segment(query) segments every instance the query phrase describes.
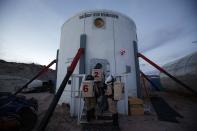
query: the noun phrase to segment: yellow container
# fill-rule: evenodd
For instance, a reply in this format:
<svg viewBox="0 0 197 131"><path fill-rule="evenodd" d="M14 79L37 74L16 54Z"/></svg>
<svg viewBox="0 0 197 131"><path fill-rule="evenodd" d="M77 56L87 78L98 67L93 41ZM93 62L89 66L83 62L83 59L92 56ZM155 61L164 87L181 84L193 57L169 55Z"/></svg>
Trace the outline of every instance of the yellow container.
<svg viewBox="0 0 197 131"><path fill-rule="evenodd" d="M128 99L129 107L129 115L144 115L144 108L143 104L144 104L143 100L142 100L138 98L135 98L131 97Z"/></svg>

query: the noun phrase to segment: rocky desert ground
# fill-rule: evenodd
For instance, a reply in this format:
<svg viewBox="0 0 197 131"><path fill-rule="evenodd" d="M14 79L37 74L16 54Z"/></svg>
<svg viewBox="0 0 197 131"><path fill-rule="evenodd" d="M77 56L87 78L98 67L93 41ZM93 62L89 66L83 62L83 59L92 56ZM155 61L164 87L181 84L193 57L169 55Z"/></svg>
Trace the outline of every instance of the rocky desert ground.
<svg viewBox="0 0 197 131"><path fill-rule="evenodd" d="M150 113L140 116L130 116L120 115L119 123L121 131L173 131L177 130L182 131L197 131L197 99L195 96L191 96L169 92L154 92L153 96L154 95L162 97L170 106L183 116L183 118L177 118L178 123L169 122L165 121L160 121L151 103L149 98L145 99L145 104L150 105ZM20 87L27 81L43 68L43 66L34 64L29 64L9 62L4 61L0 59L0 92L5 91L13 92L16 88ZM81 131L81 126L77 125L76 118L72 118L69 113L69 106L65 103L56 106L55 110L45 131ZM37 112L38 118L37 125L31 130L35 131L49 106L54 96L55 95L48 92L44 92L40 93L36 93L22 94L29 98L33 97L33 98L37 99L39 107ZM51 80L55 81L56 76L54 70L50 70L44 75L40 77L39 76L39 80L45 81L46 80Z"/></svg>

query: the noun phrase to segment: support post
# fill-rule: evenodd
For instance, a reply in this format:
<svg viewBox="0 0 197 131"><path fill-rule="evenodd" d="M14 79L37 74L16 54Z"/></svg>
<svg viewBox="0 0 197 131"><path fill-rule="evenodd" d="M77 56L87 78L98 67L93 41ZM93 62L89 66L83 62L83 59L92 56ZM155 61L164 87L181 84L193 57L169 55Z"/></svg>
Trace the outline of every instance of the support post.
<svg viewBox="0 0 197 131"><path fill-rule="evenodd" d="M183 86L184 88L193 93L196 95L197 95L197 92L187 85L181 81L177 79L177 78L173 76L162 68L162 67L159 66L155 63L140 53L138 53L138 57L140 57L156 68L160 71L168 76L177 83Z"/></svg>
<svg viewBox="0 0 197 131"><path fill-rule="evenodd" d="M136 72L135 71L136 75L136 81L137 91L137 95L140 99L142 96L141 95L141 91L140 78L140 74L139 69L140 71L139 67L138 52L137 42L135 41L133 41L134 51L135 62L135 66Z"/></svg>
<svg viewBox="0 0 197 131"><path fill-rule="evenodd" d="M86 34L82 34L80 37L80 48L83 48L84 50L84 55L81 56L79 63L79 74L85 74L85 63L86 59L85 61L86 55L85 57L86 53L85 54L86 50ZM82 78L80 76L79 81L79 89L82 81Z"/></svg>
<svg viewBox="0 0 197 131"><path fill-rule="evenodd" d="M81 56L79 63L79 74L85 74L85 59L86 55L85 57L86 52L85 54L86 48L86 34L82 34L80 37L80 48L83 48L84 50L84 55Z"/></svg>
<svg viewBox="0 0 197 131"><path fill-rule="evenodd" d="M80 48L77 53L72 62L67 71L67 73L62 82L59 88L52 101L48 109L40 123L38 127L38 130L36 131L44 131L50 119L50 117L51 117L58 102L64 90L65 86L66 86L68 81L74 70L80 58L84 52L84 49L82 48Z"/></svg>

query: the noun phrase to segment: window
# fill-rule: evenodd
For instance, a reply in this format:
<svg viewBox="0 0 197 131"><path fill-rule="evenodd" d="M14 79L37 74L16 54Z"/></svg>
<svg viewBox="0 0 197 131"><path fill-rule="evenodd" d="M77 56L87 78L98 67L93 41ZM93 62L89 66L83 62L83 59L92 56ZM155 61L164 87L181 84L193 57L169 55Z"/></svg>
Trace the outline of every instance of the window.
<svg viewBox="0 0 197 131"><path fill-rule="evenodd" d="M96 18L94 21L94 25L98 28L102 28L103 27L105 23L103 19L101 18Z"/></svg>

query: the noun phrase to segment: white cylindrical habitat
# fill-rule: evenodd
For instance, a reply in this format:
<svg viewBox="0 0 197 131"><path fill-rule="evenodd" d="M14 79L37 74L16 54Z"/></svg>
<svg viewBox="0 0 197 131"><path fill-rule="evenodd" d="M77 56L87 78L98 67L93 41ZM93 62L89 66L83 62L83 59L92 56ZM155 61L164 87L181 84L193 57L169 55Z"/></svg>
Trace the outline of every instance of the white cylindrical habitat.
<svg viewBox="0 0 197 131"><path fill-rule="evenodd" d="M112 74L118 76L126 76L126 81L125 85L127 89L128 96L137 96L137 73L138 61L136 60L135 47L136 42L137 44L136 26L134 22L128 17L120 13L112 11L106 10L96 10L92 11L85 11L78 14L72 17L65 22L62 27L60 44L58 57L57 84L57 90L60 85L67 71L67 68L70 64L77 51L80 47L81 39L80 40L81 35L86 34L85 61L85 73L88 74L91 72L91 68L94 67L96 62L99 62L103 64L106 75ZM60 102L70 103L70 94L66 91L71 90L68 84L61 98ZM73 74L80 74L79 62Z"/></svg>

